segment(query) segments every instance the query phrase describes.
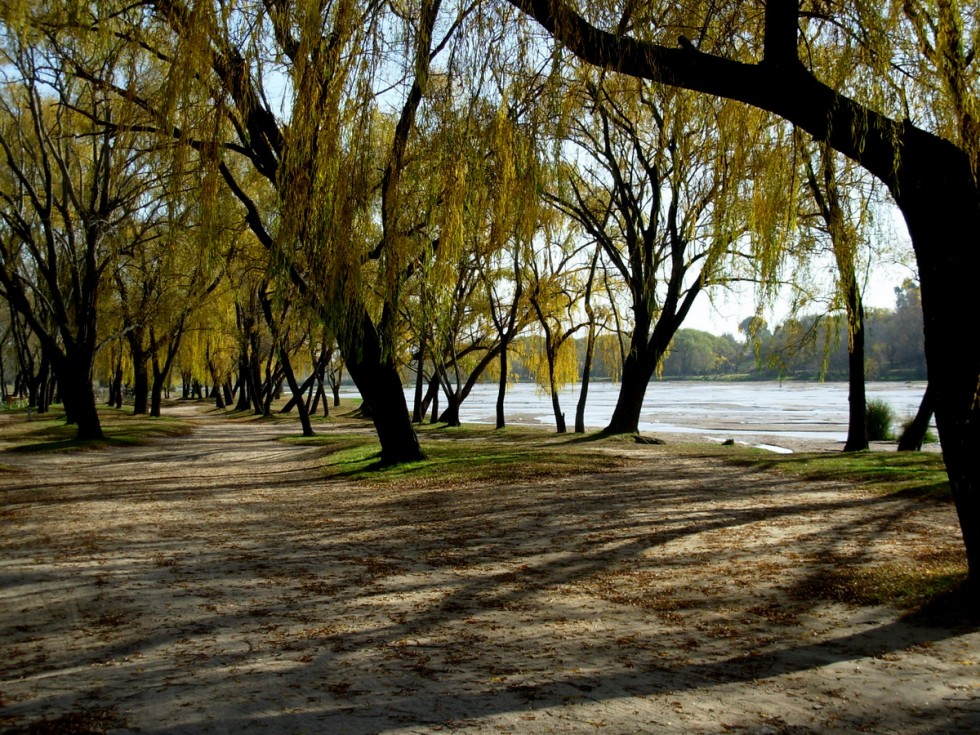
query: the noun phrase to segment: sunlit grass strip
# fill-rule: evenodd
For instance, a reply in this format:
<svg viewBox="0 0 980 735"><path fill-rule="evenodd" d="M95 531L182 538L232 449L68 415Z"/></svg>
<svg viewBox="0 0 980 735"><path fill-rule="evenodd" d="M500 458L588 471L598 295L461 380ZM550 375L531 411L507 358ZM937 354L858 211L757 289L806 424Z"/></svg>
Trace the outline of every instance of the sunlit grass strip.
<svg viewBox="0 0 980 735"><path fill-rule="evenodd" d="M740 452L730 458L732 462L764 469L785 472L811 480L836 480L856 483L878 495L904 495L910 497L930 497L936 499L950 499L948 480L941 453L907 452L805 453L789 455L760 454L756 452Z"/></svg>
<svg viewBox="0 0 980 735"><path fill-rule="evenodd" d="M553 479L621 467L626 462L622 458L570 445L569 441L556 441L544 432L523 431L511 433L469 427L452 430L438 439L426 432L422 432L425 461L384 467L379 464L380 446L371 436L354 437L344 434L322 434L309 438L291 437L290 441L322 445L327 452L323 468L326 477L357 482L363 486L373 487L397 485L404 488L437 487L471 484L499 485Z"/></svg>

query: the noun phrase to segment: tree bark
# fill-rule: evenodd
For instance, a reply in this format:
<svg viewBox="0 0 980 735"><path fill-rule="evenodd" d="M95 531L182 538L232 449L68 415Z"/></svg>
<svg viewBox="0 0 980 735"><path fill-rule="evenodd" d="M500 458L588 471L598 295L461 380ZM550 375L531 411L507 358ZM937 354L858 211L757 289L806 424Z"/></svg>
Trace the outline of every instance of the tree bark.
<svg viewBox="0 0 980 735"><path fill-rule="evenodd" d="M863 451L869 448L867 429L865 363L865 333L864 312L857 284L852 282L848 288L847 301L848 318L854 323L850 328L848 357L849 371L848 375L849 389L849 423L847 439L844 448L845 452Z"/></svg>
<svg viewBox="0 0 980 735"><path fill-rule="evenodd" d="M498 390L495 409L496 419L496 429L502 429L506 427L505 416L505 399L508 380L508 346L507 342L502 341L499 357L499 371Z"/></svg>
<svg viewBox="0 0 980 735"><path fill-rule="evenodd" d="M611 434L637 433L639 418L649 382L653 374L656 364L650 357L644 345L634 344L627 355L622 371L622 379L616 405L608 426L604 429L604 433Z"/></svg>
<svg viewBox="0 0 980 735"><path fill-rule="evenodd" d="M580 394L576 410L575 427L575 433L585 433L585 423L584 419L588 396L590 377L594 353L595 343L595 325L590 314L590 322L586 345L586 350L581 382Z"/></svg>
<svg viewBox="0 0 980 735"><path fill-rule="evenodd" d="M149 387L148 368L149 356L143 345L143 329L132 329L127 334L127 339L130 349L134 377L133 381L134 415L146 415L148 411L148 401Z"/></svg>
<svg viewBox="0 0 980 735"><path fill-rule="evenodd" d="M64 357L53 362L54 371L61 388L63 405L66 409L66 414L70 410L73 421L77 428L76 438L80 440L97 440L105 438L103 432L97 410L97 405L91 378L91 369L94 355L86 354L87 351L67 350Z"/></svg>
<svg viewBox="0 0 980 735"><path fill-rule="evenodd" d="M378 331L362 306L358 318L342 330L341 347L347 369L359 391L370 413L381 444L381 464L390 465L423 460L424 456L412 424L400 378L392 356L385 353Z"/></svg>
<svg viewBox="0 0 980 735"><path fill-rule="evenodd" d="M927 385L915 417L904 430L898 442L898 451L920 451L932 417L934 412L934 392L930 381Z"/></svg>

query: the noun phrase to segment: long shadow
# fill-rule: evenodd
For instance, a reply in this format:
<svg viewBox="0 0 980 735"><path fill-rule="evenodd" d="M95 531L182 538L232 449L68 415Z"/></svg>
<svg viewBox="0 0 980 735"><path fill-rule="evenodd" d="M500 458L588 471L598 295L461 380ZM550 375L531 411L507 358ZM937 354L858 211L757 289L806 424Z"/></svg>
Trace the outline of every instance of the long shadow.
<svg viewBox="0 0 980 735"><path fill-rule="evenodd" d="M257 464L255 472L200 490L202 502L234 498L248 505L249 514L233 521L223 520L219 509L185 517L179 527L154 528L154 520L116 524L105 542L93 541L96 556L106 557L94 570L72 580L54 568L48 574L2 571L0 583L7 591L29 586L74 588L61 609L48 610L66 639L74 633L79 613L119 625L105 641L43 661L0 665L4 680L138 659L162 648L190 649L230 630L237 645L199 660L192 680L224 681L229 672L254 660L251 639L291 625L324 626L382 595L435 595L408 618L383 621L369 629L326 633L307 661L289 669L249 674L248 687L270 692L307 688L320 671L343 671L353 654L394 651L406 637L424 637L492 611L529 605L544 590L578 585L596 575L628 567L676 541L759 522L812 514L844 518L850 509L877 508L870 531L865 520L834 523L822 547L829 552L843 539L860 532L872 536L902 522L909 505L899 499L845 495L829 502L819 489L802 493L796 501L776 506L769 499L780 490L781 479L763 471L729 469L723 489L703 482L718 477L717 466L670 471L670 489L650 489L648 473L658 465L605 473L601 501L576 491L583 478L564 479L546 491L504 494L431 490L412 494L412 502L354 493L335 508L288 510L270 494L308 476L302 466L285 474L275 469L276 453ZM377 699L413 700L413 709L431 712L431 723L446 722L452 705L476 716L562 707L572 695L593 701L680 692L760 680L937 642L961 632L920 625L912 621L891 621L826 641L792 643L692 664L670 663L644 672L628 671L583 653L595 674L558 674L543 682L513 687L489 684L476 691L454 691L452 675L423 674L414 692L388 691L381 677L372 696L319 691L305 714L269 714L269 701L262 697L222 711L221 727L198 723L197 730L234 728L235 724L299 730L343 716L347 732L380 732L398 725ZM103 479L81 499L96 500L103 494L133 502L193 494L194 488L180 488L184 475L156 472L159 458L149 451L123 460L146 465L147 478L137 489L124 479ZM140 673L139 698L130 705L164 707L175 694L166 670ZM40 621L0 619L0 639L22 646L45 631ZM126 619L147 614L163 617L151 636L127 635ZM415 580L416 572L443 570L437 555L451 552L451 565L429 585ZM256 609L249 592L263 583L282 592ZM199 601L196 616L161 613L182 600ZM224 448L216 443L200 449L188 463L212 461ZM687 509L710 498L718 503L711 511ZM151 732L187 732L184 726L154 728ZM24 597L6 596L3 605L26 604ZM26 715L33 709L17 704L12 711ZM540 549L547 542L556 553L541 556ZM113 592L112 579L125 581L121 591ZM478 653L474 668L488 665ZM615 537L613 547L595 540ZM92 479L74 484L94 486Z"/></svg>

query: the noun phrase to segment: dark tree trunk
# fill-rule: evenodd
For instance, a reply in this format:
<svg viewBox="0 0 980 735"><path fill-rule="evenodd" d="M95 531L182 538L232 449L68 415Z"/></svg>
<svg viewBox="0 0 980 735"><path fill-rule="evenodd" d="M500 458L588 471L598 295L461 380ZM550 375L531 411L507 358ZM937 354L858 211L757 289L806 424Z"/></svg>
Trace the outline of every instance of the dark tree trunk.
<svg viewBox="0 0 980 735"><path fill-rule="evenodd" d="M980 340L963 338L961 319L977 312L976 277L980 270L980 249L962 245L963 233L980 233L980 194L972 184L971 174L967 166L956 167L927 148L921 151L905 148L902 154L902 169L911 174L907 189L900 190L896 197L906 219L919 266L929 384L935 391L935 412L945 463L966 549L972 586L980 591L980 425L980 403L977 399L977 387L980 374Z"/></svg>
<svg viewBox="0 0 980 735"><path fill-rule="evenodd" d="M656 357L648 352L642 337L637 338L640 334L635 331L630 350L623 365L620 389L616 405L609 423L603 432L610 434L637 433L639 420L648 385L656 366Z"/></svg>
<svg viewBox="0 0 980 735"><path fill-rule="evenodd" d="M129 345L134 374L133 385L133 398L134 402L133 415L144 415L148 413L148 401L149 385L148 370L149 356L143 345L143 333L141 329L134 329L127 333L127 341Z"/></svg>
<svg viewBox="0 0 980 735"><path fill-rule="evenodd" d="M42 355L38 374L36 378L34 391L35 397L34 405L38 414L44 414L49 411L52 400L52 369L51 362L46 355ZM76 423L73 420L68 423ZM66 407L66 418L68 410Z"/></svg>
<svg viewBox="0 0 980 735"><path fill-rule="evenodd" d="M931 421L934 411L934 393L931 382L928 382L915 417L904 430L898 442L898 451L920 451Z"/></svg>
<svg viewBox="0 0 980 735"><path fill-rule="evenodd" d="M848 290L848 312L854 314L853 325L850 329L848 360L849 366L849 423L847 439L844 448L845 452L868 450L867 418L866 413L865 357L865 328L863 307L856 284L852 283Z"/></svg>
<svg viewBox="0 0 980 735"><path fill-rule="evenodd" d="M216 381L212 392L215 403L215 407L218 409L224 409L226 406L222 392L221 387Z"/></svg>
<svg viewBox="0 0 980 735"><path fill-rule="evenodd" d="M447 406L439 416L439 422L447 424L448 426L457 427L461 425L459 414L460 405L458 392L454 391L447 391Z"/></svg>
<svg viewBox="0 0 980 735"><path fill-rule="evenodd" d="M312 416L316 413L320 400L323 399L325 406L325 410L327 407L326 397L324 395L323 386L320 381L316 381L315 385L311 386L310 391L311 391L309 412ZM329 412L324 415L329 415Z"/></svg>
<svg viewBox="0 0 980 735"><path fill-rule="evenodd" d="M562 434L567 432L567 430L564 413L561 411L558 391L552 387L551 392L551 396L553 411L555 416L557 433Z"/></svg>
<svg viewBox="0 0 980 735"><path fill-rule="evenodd" d="M593 321L589 327L589 332L587 337L585 358L583 367L579 400L576 408L575 429L576 433L585 433L585 423L584 419L587 403L591 371L594 354L595 344L595 326Z"/></svg>
<svg viewBox="0 0 980 735"><path fill-rule="evenodd" d="M63 405L66 409L66 418L70 412L73 424L77 427L76 438L80 440L98 440L104 437L97 410L97 403L91 380L92 355L82 351L67 350L65 356L54 365L56 377L61 387Z"/></svg>
<svg viewBox="0 0 980 735"><path fill-rule="evenodd" d="M412 420L412 424L419 424L423 422L425 413L422 404L425 387L424 368L425 346L424 340L420 341L417 363L417 369L415 385L415 391L413 403Z"/></svg>
<svg viewBox="0 0 980 735"><path fill-rule="evenodd" d="M508 379L508 346L506 342L502 340L499 358L499 371L498 390L496 402L496 429L501 429L505 428L505 401Z"/></svg>
<svg viewBox="0 0 980 735"><path fill-rule="evenodd" d="M440 387L438 382L436 382L434 391L432 395L432 409L431 413L430 424L435 424L438 422L439 412L439 399Z"/></svg>
<svg viewBox="0 0 980 735"><path fill-rule="evenodd" d="M307 409L306 403L302 400L303 396L303 390L297 382L286 352L284 348L280 347L280 358L285 377L292 393L292 397L296 404L303 433L303 436L309 437L315 435L310 419L310 415Z"/></svg>
<svg viewBox="0 0 980 735"><path fill-rule="evenodd" d="M312 414L315 410L310 410L310 401L315 386L316 378L315 373L311 373L299 388L299 391L294 391L290 398L279 411L280 414L289 414L295 406L302 401L307 408L308 413Z"/></svg>
<svg viewBox="0 0 980 735"><path fill-rule="evenodd" d="M349 326L344 332L341 347L347 369L359 391L370 413L381 444L381 464L388 465L418 461L425 458L413 427L398 372L392 356L385 353L377 330L366 311L362 311L357 323Z"/></svg>

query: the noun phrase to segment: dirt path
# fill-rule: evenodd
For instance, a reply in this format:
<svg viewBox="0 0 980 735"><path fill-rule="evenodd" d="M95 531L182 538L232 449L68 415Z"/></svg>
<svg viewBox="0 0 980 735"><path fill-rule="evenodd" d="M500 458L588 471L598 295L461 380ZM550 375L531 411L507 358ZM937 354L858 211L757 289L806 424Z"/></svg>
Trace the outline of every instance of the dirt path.
<svg viewBox="0 0 980 735"><path fill-rule="evenodd" d="M296 429L198 416L194 435L144 447L71 454L4 455L3 462L25 470L0 475L0 728L16 732L44 718L54 731L81 723L93 731L327 733L663 733L927 733L980 731L980 632L927 627L901 620L893 610L818 603L800 593L842 560L915 561L957 552L952 509L914 501L873 498L849 486L789 482L783 477L637 448L637 460L621 470L527 485L416 490L369 490L318 478L322 450L273 441Z"/></svg>

